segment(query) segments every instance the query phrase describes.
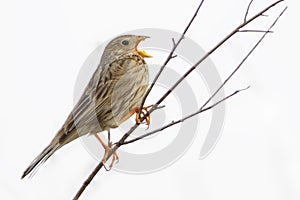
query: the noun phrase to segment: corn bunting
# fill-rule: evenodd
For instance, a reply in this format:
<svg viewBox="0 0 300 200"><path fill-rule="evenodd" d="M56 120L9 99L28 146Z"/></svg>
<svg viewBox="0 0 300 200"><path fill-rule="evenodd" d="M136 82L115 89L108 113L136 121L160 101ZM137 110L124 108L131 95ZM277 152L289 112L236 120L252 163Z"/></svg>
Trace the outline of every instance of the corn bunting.
<svg viewBox="0 0 300 200"><path fill-rule="evenodd" d="M37 156L23 173L22 178L32 173L61 147L83 135L90 134L94 134L101 143L107 152L111 145L105 145L97 134L102 131L106 130L109 132L110 128L116 128L133 114L138 112L139 107L148 87L149 78L148 67L144 59L151 56L145 52L137 49L138 44L149 37L146 36L124 35L116 38L109 42L104 51L101 58L100 63L90 80L78 102L74 107L64 124L47 147ZM117 159L116 153L112 159ZM137 116L135 121L140 122ZM107 161L105 156L103 162Z"/></svg>

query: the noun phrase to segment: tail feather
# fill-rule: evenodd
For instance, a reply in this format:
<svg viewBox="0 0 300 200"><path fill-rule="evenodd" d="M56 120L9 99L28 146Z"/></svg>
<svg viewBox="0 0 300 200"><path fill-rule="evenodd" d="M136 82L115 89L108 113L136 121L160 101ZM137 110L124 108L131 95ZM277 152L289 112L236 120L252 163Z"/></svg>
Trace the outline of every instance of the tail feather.
<svg viewBox="0 0 300 200"><path fill-rule="evenodd" d="M55 136L49 145L35 158L29 166L24 172L21 178L22 180L25 176L30 175L31 178L35 173L36 173L40 166L48 160L50 156L51 156L60 148L66 144L78 138L79 136L75 128L74 131L68 132L68 134L64 134L64 130L62 127Z"/></svg>
<svg viewBox="0 0 300 200"><path fill-rule="evenodd" d="M32 162L29 166L24 172L21 178L22 179L26 176L30 174L30 177L32 177L37 171L42 164L47 161L50 156L53 155L53 154L56 150L60 148L60 144L58 143L49 143L51 144L47 146Z"/></svg>

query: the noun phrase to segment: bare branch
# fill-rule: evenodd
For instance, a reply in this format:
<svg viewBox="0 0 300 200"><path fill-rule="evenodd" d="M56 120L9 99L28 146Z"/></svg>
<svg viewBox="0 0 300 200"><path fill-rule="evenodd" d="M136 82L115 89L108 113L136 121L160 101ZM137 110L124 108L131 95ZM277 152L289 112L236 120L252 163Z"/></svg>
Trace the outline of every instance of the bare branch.
<svg viewBox="0 0 300 200"><path fill-rule="evenodd" d="M251 5L253 2L253 0L251 0L248 5L244 18L244 22L246 22L247 18Z"/></svg>
<svg viewBox="0 0 300 200"><path fill-rule="evenodd" d="M122 144L123 145L129 144L137 141L154 134L172 126L177 125L175 124L181 123L190 118L194 117L194 116L204 112L210 110L219 104L223 102L237 94L242 91L246 90L250 88L250 86L247 86L249 87L243 89L237 90L231 94L222 99L218 101L212 105L206 108L198 110L198 111L191 114L179 120L175 121L174 120L170 123L160 128L145 134L131 140L127 141Z"/></svg>
<svg viewBox="0 0 300 200"><path fill-rule="evenodd" d="M173 47L176 46L176 43L174 38L172 38Z"/></svg>
<svg viewBox="0 0 300 200"><path fill-rule="evenodd" d="M275 33L272 31L258 30L239 30L239 32L248 32L261 33L266 33L264 32L271 33Z"/></svg>
<svg viewBox="0 0 300 200"><path fill-rule="evenodd" d="M145 102L147 98L157 81L164 69L171 59L176 58L173 55L178 46L184 38L186 33L192 24L204 2L204 0L202 0L199 5L191 19L186 27L183 32L181 36L177 42L176 43L174 37L173 39L172 37L173 47L166 60L161 67L159 71L156 75L152 83L148 89L144 97L143 98L142 102L140 107L139 114L140 115Z"/></svg>
<svg viewBox="0 0 300 200"><path fill-rule="evenodd" d="M171 59L176 58L178 56L176 55L172 55Z"/></svg>
<svg viewBox="0 0 300 200"><path fill-rule="evenodd" d="M254 20L265 13L265 12L278 4L285 0L279 0L266 8L254 16L250 19L240 25L235 29L220 42L203 57L192 67L184 74L182 78L181 78L163 95L144 116L141 117L141 121L145 120L147 116L149 116L159 105L187 76L198 66L209 56L217 49L221 46L241 29ZM99 163L87 179L83 184L73 199L76 200L80 197L83 192L93 179L101 168L103 167L103 163ZM131 127L129 131L125 134L123 136L108 153L108 160L112 155L125 141L140 124L136 124ZM200 109L204 110L210 108L204 108L210 101L215 95L225 84L237 70L237 68L224 82L216 92L209 99ZM286 8L279 16L270 28L271 29L276 23L283 13L285 12ZM192 19L183 34L185 34L191 24L193 20ZM163 65L160 72L156 77L156 82L165 65ZM262 40L268 32L266 32L261 39ZM202 2L198 8L200 8L203 2ZM193 18L195 17L198 11L197 11ZM169 57L173 56L170 53ZM148 90L148 95L151 90ZM165 62L168 63L170 59ZM178 41L176 48L179 43ZM154 83L152 86L153 87Z"/></svg>
<svg viewBox="0 0 300 200"><path fill-rule="evenodd" d="M165 108L165 105L161 105L163 106L159 106L156 108L157 110L160 109Z"/></svg>

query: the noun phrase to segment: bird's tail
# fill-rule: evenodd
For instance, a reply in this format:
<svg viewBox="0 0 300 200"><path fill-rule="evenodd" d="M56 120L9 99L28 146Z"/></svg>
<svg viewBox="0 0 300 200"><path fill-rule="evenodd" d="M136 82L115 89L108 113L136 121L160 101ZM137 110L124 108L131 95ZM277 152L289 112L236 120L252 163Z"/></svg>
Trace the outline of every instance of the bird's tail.
<svg viewBox="0 0 300 200"><path fill-rule="evenodd" d="M57 150L66 144L78 138L79 136L76 130L77 129L75 129L67 134L65 134L65 132L63 128L61 128L48 146L33 160L29 166L24 172L21 178L22 179L26 176L30 174L30 178L31 177L35 174L42 164L46 162Z"/></svg>
<svg viewBox="0 0 300 200"><path fill-rule="evenodd" d="M58 143L53 143L51 142L37 157L33 160L29 166L24 172L21 178L22 179L26 176L30 174L30 177L34 175L42 164L47 161L47 160L56 150L60 148L60 144L57 142Z"/></svg>
<svg viewBox="0 0 300 200"><path fill-rule="evenodd" d="M69 135L64 134L63 128L61 128L48 146L33 160L29 166L24 172L21 178L22 180L25 176L30 175L31 178L34 174L35 174L42 164L46 162L56 151L67 143L75 139L77 135L78 134L67 134Z"/></svg>

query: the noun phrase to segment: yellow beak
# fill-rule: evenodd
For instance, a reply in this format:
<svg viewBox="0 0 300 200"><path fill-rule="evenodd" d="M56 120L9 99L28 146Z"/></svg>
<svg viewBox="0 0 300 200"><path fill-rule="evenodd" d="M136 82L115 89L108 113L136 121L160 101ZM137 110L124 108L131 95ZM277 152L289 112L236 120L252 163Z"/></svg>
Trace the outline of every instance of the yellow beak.
<svg viewBox="0 0 300 200"><path fill-rule="evenodd" d="M138 50L137 52L141 57L146 58L152 58L152 56L146 52L141 50Z"/></svg>
<svg viewBox="0 0 300 200"><path fill-rule="evenodd" d="M138 38L135 48L135 50L141 57L146 58L152 58L152 56L146 52L142 50L138 50L137 47L140 42L145 40L146 39L150 37L147 36L138 36Z"/></svg>

